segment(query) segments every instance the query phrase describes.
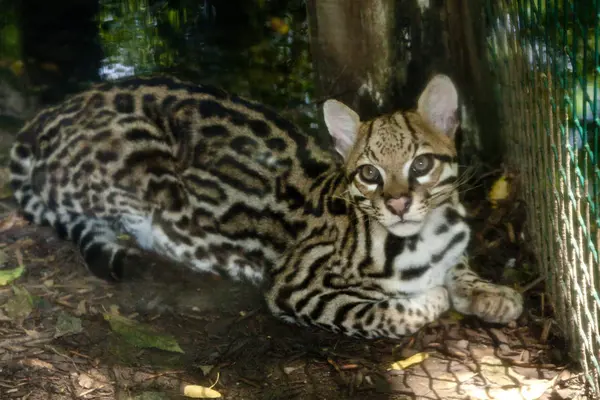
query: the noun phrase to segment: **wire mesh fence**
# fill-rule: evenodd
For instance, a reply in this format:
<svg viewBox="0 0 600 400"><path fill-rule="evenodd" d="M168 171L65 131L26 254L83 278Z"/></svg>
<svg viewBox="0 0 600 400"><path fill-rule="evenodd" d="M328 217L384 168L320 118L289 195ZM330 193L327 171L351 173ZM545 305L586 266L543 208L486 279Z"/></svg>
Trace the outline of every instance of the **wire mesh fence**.
<svg viewBox="0 0 600 400"><path fill-rule="evenodd" d="M600 247L600 166L599 162L600 92L600 40L600 0L540 0L500 1L486 0L485 15L488 26L488 55L493 70L498 102L501 106L502 128L508 163L519 172L522 193L528 206L528 224L542 272L546 279L547 289L556 311L557 321L570 340L575 358L580 360L592 389L599 394L600 348L600 298L598 293L600 278L598 251Z"/></svg>

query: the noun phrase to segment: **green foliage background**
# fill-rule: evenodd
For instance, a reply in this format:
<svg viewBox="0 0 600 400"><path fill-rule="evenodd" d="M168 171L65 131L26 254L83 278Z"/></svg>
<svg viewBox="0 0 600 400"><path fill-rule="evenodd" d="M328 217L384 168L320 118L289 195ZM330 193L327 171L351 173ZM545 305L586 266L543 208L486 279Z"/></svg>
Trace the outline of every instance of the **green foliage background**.
<svg viewBox="0 0 600 400"><path fill-rule="evenodd" d="M65 0L49 4L40 0L0 0L0 78L12 85L18 81L24 84L28 93L39 98L40 105L59 101L65 96L100 80L113 79L129 75L162 72L199 82L215 84L237 94L261 101L283 112L306 129L316 130L316 108L313 102L313 73L309 50L306 8L303 0L208 0L200 2L193 0L100 0L83 4L77 0ZM16 91L24 91L20 85L14 85Z"/></svg>
<svg viewBox="0 0 600 400"><path fill-rule="evenodd" d="M100 0L100 11L98 17L101 41L105 55L103 67L122 74L135 74L163 71L196 81L216 84L238 94L262 101L279 110L288 111L288 115L307 128L314 127L315 111L312 104L313 92L313 77L309 49L305 6L303 1L283 1L249 0L220 2L131 0L118 1L110 0Z"/></svg>

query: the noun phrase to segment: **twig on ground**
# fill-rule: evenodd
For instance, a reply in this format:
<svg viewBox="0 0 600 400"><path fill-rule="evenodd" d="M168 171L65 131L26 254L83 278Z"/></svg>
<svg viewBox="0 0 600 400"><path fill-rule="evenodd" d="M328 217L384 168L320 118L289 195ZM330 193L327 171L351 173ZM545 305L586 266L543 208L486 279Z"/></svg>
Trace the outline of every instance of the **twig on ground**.
<svg viewBox="0 0 600 400"><path fill-rule="evenodd" d="M520 291L521 293L525 293L533 288L546 279L546 276L540 276L533 281L523 287Z"/></svg>

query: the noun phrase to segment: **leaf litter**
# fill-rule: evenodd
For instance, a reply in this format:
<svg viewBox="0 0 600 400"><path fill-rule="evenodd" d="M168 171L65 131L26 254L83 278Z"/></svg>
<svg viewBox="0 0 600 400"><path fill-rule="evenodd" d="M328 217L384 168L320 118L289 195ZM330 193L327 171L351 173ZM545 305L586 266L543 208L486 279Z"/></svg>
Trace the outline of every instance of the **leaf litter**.
<svg viewBox="0 0 600 400"><path fill-rule="evenodd" d="M429 357L428 353L421 352L414 355L406 359L402 360L392 363L388 370L403 370L415 364L421 363Z"/></svg>
<svg viewBox="0 0 600 400"><path fill-rule="evenodd" d="M23 273L25 269L22 265L12 269L0 269L0 286L5 286L11 282L19 278Z"/></svg>
<svg viewBox="0 0 600 400"><path fill-rule="evenodd" d="M14 321L20 323L29 316L33 309L33 298L26 288L17 286L12 286L14 296L9 299L4 305L4 311L9 318Z"/></svg>
<svg viewBox="0 0 600 400"><path fill-rule="evenodd" d="M83 329L81 319L72 315L69 313L64 311L60 311L58 315L56 324L54 337L56 338L61 336L80 333Z"/></svg>
<svg viewBox="0 0 600 400"><path fill-rule="evenodd" d="M108 321L112 330L122 336L128 342L136 347L145 348L154 348L171 352L184 353L177 341L173 336L165 334L159 334L152 326L136 322L128 318L111 312L108 312L104 314L104 319Z"/></svg>
<svg viewBox="0 0 600 400"><path fill-rule="evenodd" d="M25 270L25 265L24 267L22 255L18 248L16 251L16 257L18 261L18 267L11 269L0 269L0 286L5 286L17 279L22 275ZM6 253L2 250L0 250L0 267L8 262L8 257Z"/></svg>
<svg viewBox="0 0 600 400"><path fill-rule="evenodd" d="M198 385L183 385L183 395L190 398L199 398L203 399L212 398L222 398L222 394L212 388L217 384L219 375L217 375L217 380L209 387Z"/></svg>
<svg viewBox="0 0 600 400"><path fill-rule="evenodd" d="M226 282L213 280L205 275L181 274L168 265L152 270L150 279L129 284L110 285L92 278L82 265L77 250L67 243L56 239L50 231L17 222L0 224L11 228L0 233L1 250L10 257L20 248L27 263L27 274L20 274L17 288L0 286L0 308L5 314L7 301L17 298L27 307L18 316L0 327L0 367L5 374L0 380L0 399L25 398L30 392L48 396L52 393L77 393L88 399L145 399L181 398L185 387L210 389L218 371L221 377L217 393L226 398L252 399L321 397L331 400L408 396L414 398L430 398L433 390L439 398L449 399L510 398L533 400L541 392L540 399L564 399L586 394L581 375L558 376L566 368L574 370L570 360L561 349L567 347L555 328L545 332L542 342L537 326L557 326L545 323L553 316L549 301L542 305L543 313L534 305L513 327L501 327L504 337L493 334L486 325L472 318L452 315L401 341L368 341L354 340L304 328L287 325L275 320L263 308L240 320L240 310L248 310L253 298ZM535 265L523 237L523 214L510 193L505 200L501 192L495 208L480 201L487 196L487 190L474 201L474 218L473 264L486 278L502 281L504 267L509 259L515 259L510 268L518 273L502 283L524 285ZM82 390L73 388L70 375L93 368L110 378L101 385ZM112 329L114 339L136 345L130 347L131 356L127 360L112 352L108 338ZM543 293L543 280L534 286L525 286L530 305ZM497 354L504 364L503 370L477 352L489 355ZM162 349L166 352L136 351L136 347ZM511 387L499 378L503 373L513 379ZM145 316L146 323L137 323L135 315ZM387 369L396 362L405 369ZM180 343L190 350L183 354ZM230 320L236 323L218 324Z"/></svg>

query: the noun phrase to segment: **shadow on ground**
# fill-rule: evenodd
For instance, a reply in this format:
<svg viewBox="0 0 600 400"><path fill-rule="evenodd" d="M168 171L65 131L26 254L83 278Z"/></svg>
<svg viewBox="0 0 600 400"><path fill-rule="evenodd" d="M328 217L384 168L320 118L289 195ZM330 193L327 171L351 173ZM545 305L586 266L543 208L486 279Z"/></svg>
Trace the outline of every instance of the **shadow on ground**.
<svg viewBox="0 0 600 400"><path fill-rule="evenodd" d="M4 267L15 268L20 254L26 271L10 285L0 287L0 399L179 399L185 384L211 386L227 399L503 399L570 398L583 390L580 376L567 370L563 351L547 339L542 344L529 316L525 316L513 327L492 327L471 319L452 315L401 341L360 341L282 323L269 316L257 291L209 275L192 273L165 264L149 255L146 275L137 281L114 285L89 276L75 247L57 238L51 230L29 225L7 208L0 219L0 248ZM105 312L117 312L135 321L151 325L160 335L173 335L184 353L135 347L114 331L104 317ZM28 313L20 315L7 307L23 288L34 299ZM429 357L403 370L388 370L392 363L423 352ZM65 318L81 322L81 328L67 333L60 327Z"/></svg>

